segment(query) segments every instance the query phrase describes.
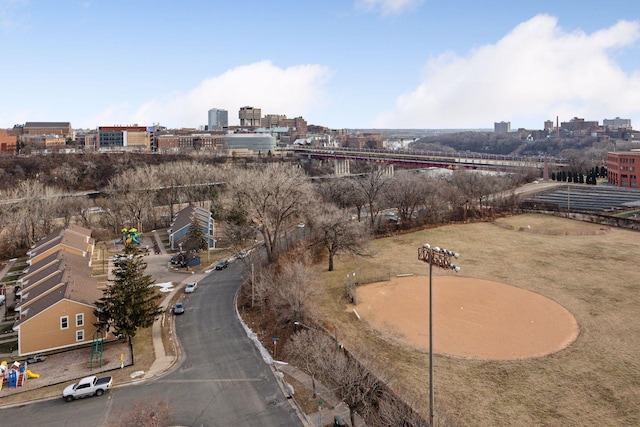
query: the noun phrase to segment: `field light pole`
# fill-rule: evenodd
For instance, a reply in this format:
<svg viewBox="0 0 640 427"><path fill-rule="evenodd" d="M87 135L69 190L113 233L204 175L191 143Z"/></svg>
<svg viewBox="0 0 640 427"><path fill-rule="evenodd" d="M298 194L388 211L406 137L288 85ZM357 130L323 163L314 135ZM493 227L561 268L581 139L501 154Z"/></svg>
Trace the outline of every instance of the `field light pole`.
<svg viewBox="0 0 640 427"><path fill-rule="evenodd" d="M434 398L433 375L433 321L432 298L432 271L434 266L444 269L450 269L456 272L460 272L460 267L451 263L451 258L459 259L459 254L449 250L437 247L431 247L427 242L422 247L418 248L418 259L429 264L429 394L430 398L429 407L429 426L433 427L434 423Z"/></svg>

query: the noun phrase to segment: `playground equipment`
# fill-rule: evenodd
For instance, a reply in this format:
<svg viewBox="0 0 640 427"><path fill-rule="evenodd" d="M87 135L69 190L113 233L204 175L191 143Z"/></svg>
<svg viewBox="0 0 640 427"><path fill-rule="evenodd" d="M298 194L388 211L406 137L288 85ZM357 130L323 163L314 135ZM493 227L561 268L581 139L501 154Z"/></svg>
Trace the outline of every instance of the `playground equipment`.
<svg viewBox="0 0 640 427"><path fill-rule="evenodd" d="M26 373L26 364L22 364L16 360L11 366L8 366L6 361L3 361L0 365L0 388L1 390L3 382L7 382L10 388L22 387L27 378Z"/></svg>
<svg viewBox="0 0 640 427"><path fill-rule="evenodd" d="M131 228L129 229L125 227L121 231L122 235L120 240L116 241L116 244L122 244L128 245L132 244L139 245L143 238L142 233L135 228Z"/></svg>
<svg viewBox="0 0 640 427"><path fill-rule="evenodd" d="M28 378L32 379L39 378L40 376L40 374L35 373L28 369L27 369L25 373L26 374Z"/></svg>
<svg viewBox="0 0 640 427"><path fill-rule="evenodd" d="M23 362L23 363L16 361L11 365L9 366L5 360L0 363L0 390L2 390L3 384L6 382L10 388L22 387L27 379L35 379L40 377L40 374L35 373L27 368L27 363Z"/></svg>
<svg viewBox="0 0 640 427"><path fill-rule="evenodd" d="M96 331L93 336L91 356L90 363L90 369L93 369L94 358L97 357L99 362L99 366L102 367L102 359L104 344L103 345L104 338L104 334L100 331Z"/></svg>

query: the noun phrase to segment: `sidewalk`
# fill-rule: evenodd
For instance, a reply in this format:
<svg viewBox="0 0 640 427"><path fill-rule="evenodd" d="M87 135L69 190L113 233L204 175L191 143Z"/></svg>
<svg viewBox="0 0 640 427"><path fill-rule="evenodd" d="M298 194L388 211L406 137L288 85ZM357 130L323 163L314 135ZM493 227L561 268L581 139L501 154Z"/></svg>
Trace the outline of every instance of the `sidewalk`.
<svg viewBox="0 0 640 427"><path fill-rule="evenodd" d="M337 398L333 392L325 386L316 380L316 392L318 399L323 401L327 407L333 407L333 409L323 409L312 414L306 414L307 420L312 426L333 426L335 415L339 415L346 424L350 426L350 412L348 406ZM312 382L310 376L295 366L288 364L277 364L276 370L291 376L304 385L310 390L312 390ZM359 415L356 414L354 427L365 427L366 425ZM317 422L320 417L320 423Z"/></svg>

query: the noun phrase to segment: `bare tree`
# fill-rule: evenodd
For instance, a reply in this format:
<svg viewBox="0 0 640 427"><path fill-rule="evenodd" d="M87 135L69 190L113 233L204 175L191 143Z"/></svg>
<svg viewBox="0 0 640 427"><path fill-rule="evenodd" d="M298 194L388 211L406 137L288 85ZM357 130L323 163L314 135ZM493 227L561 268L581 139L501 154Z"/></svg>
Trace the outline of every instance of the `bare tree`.
<svg viewBox="0 0 640 427"><path fill-rule="evenodd" d="M313 270L304 260L287 263L282 268L275 276L276 280L272 283L273 295L273 304L276 309L280 319L284 322L306 321L312 311L309 305L310 299L317 294L316 290L318 279Z"/></svg>
<svg viewBox="0 0 640 427"><path fill-rule="evenodd" d="M316 398L316 376L326 369L326 354L333 352L336 344L327 334L313 329L302 329L294 334L287 342L285 350L293 363L301 369L311 376L313 397Z"/></svg>
<svg viewBox="0 0 640 427"><path fill-rule="evenodd" d="M370 221L370 229L374 231L376 219L381 209L381 204L384 188L388 182L385 169L382 164L374 164L369 167L369 172L363 177L356 179L354 186L366 202Z"/></svg>
<svg viewBox="0 0 640 427"><path fill-rule="evenodd" d="M175 215L175 210L176 206L186 202L187 198L186 187L188 176L187 170L191 164L187 162L178 162L165 165L157 171L158 186L162 187L162 190L158 191L157 196L160 203L168 208L169 218L173 219Z"/></svg>
<svg viewBox="0 0 640 427"><path fill-rule="evenodd" d="M336 208L332 205L328 204L322 207L321 213L317 216L313 225L313 241L327 250L328 258L328 271L334 271L334 257L340 253L349 253L357 255L368 255L366 247L366 243L370 235L364 228L362 223L351 220L349 213L345 210Z"/></svg>
<svg viewBox="0 0 640 427"><path fill-rule="evenodd" d="M157 178L155 174L155 169L145 165L145 167L125 171L125 172L114 177L109 183L105 189L105 193L109 198L110 211L113 211L115 216L120 218L122 222L120 226L127 224L131 227L135 227L142 231L142 226L150 215L153 209L154 193L153 189L157 187Z"/></svg>
<svg viewBox="0 0 640 427"><path fill-rule="evenodd" d="M44 185L38 181L32 180L28 180L20 183L17 188L17 196L20 200L19 205L19 215L25 235L31 244L50 233L53 230L61 195L59 190Z"/></svg>
<svg viewBox="0 0 640 427"><path fill-rule="evenodd" d="M68 162L64 162L63 164L52 171L55 180L57 185L61 187L66 191L71 191L76 189L78 184L79 179L78 174L78 168L69 164Z"/></svg>
<svg viewBox="0 0 640 427"><path fill-rule="evenodd" d="M0 222L1 226L0 233L0 248L2 248L2 255L8 258L16 255L19 249L28 247L28 237L22 228L22 222L19 215L20 207L17 203L12 203L8 201L17 199L17 192L15 189L0 193L0 198L7 203L0 203Z"/></svg>
<svg viewBox="0 0 640 427"><path fill-rule="evenodd" d="M380 370L375 373L362 363L353 357L342 351L338 350L334 350L330 355L330 359L325 367L328 371L324 372L336 393L349 408L350 414L351 426L355 425L355 414L358 413L365 418L376 413L376 408L383 395L385 386L382 377L384 371Z"/></svg>
<svg viewBox="0 0 640 427"><path fill-rule="evenodd" d="M434 426L429 426L429 422L416 411L415 411L410 403L414 396L408 399L407 396L399 396L389 390L385 390L382 397L379 402L377 416L376 418L380 426L417 427L436 427ZM443 426L446 424L439 424L438 425Z"/></svg>
<svg viewBox="0 0 640 427"><path fill-rule="evenodd" d="M414 215L424 203L428 190L423 177L413 172L402 171L397 173L394 177L389 180L388 184L385 188L385 196L388 201L389 205L395 207L398 211L400 218L403 223L410 223Z"/></svg>
<svg viewBox="0 0 640 427"><path fill-rule="evenodd" d="M298 321L303 323L308 319L313 317L312 308L310 304L311 298L317 295L317 277L314 273L312 267L307 265L306 260L303 255L300 259L280 265L274 264L267 270L260 273L256 278L252 292L256 303L262 310L269 310L277 319L277 324L285 324Z"/></svg>
<svg viewBox="0 0 640 427"><path fill-rule="evenodd" d="M441 223L445 218L445 216L450 209L448 202L444 195L448 191L442 187L448 185L446 182L435 178L428 178L425 183L426 187L425 192L426 190L424 203L426 211L423 216L427 222L432 224Z"/></svg>
<svg viewBox="0 0 640 427"><path fill-rule="evenodd" d="M334 178L323 182L315 187L318 195L322 201L332 203L341 208L346 209L352 207L356 209L358 221L361 221L362 208L367 204L367 200L365 194L361 191L359 186L353 178L346 177Z"/></svg>
<svg viewBox="0 0 640 427"><path fill-rule="evenodd" d="M281 238L285 231L306 209L312 197L312 192L308 180L298 168L293 167L289 164L270 163L261 168L234 170L230 173L227 188L228 205L243 212L254 225L263 238L269 262L275 262L280 257Z"/></svg>
<svg viewBox="0 0 640 427"><path fill-rule="evenodd" d="M478 203L481 199L481 197L488 194L485 184L486 181L484 176L477 173L462 169L454 171L449 180L450 184L459 190L461 197L465 199L463 203L465 210L465 220L466 218L466 211L471 208L477 207Z"/></svg>

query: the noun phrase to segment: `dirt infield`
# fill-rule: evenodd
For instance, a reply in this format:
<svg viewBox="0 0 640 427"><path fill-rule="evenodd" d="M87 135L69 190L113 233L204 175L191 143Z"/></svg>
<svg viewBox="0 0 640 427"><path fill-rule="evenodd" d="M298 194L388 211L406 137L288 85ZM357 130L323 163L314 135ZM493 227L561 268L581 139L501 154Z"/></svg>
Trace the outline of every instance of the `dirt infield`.
<svg viewBox="0 0 640 427"><path fill-rule="evenodd" d="M434 352L456 356L481 359L508 360L538 357L559 351L574 341L578 334L578 326L574 317L567 309L553 301L536 293L513 286L491 281L471 278L447 276L433 276L433 308ZM380 282L358 288L358 304L355 308L362 319L389 336L413 346L428 350L429 343L428 318L428 276L393 277L390 282Z"/></svg>

